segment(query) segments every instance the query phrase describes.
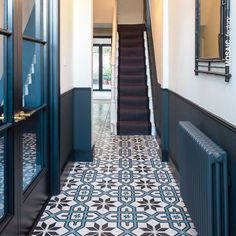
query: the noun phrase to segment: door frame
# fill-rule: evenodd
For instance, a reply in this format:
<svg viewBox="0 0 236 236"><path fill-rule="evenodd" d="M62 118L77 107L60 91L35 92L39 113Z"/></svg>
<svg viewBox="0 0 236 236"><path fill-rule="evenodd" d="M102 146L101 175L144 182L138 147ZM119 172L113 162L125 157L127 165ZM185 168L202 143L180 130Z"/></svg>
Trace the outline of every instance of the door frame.
<svg viewBox="0 0 236 236"><path fill-rule="evenodd" d="M48 98L48 125L49 129L47 134L49 143L48 148L48 168L50 180L49 181L49 196L55 195L60 193L60 153L59 149L60 143L60 30L60 0L50 0L48 10L48 60L47 73L49 82L47 90ZM0 132L9 126L8 143L12 137L13 139L13 131L14 127L13 120L13 112L14 114L13 103L15 107L18 101L13 101L13 96L12 92L16 93L19 91L17 83L13 83L13 78L17 78L21 71L18 70L18 65L22 63L22 53L20 44L22 40L18 38L22 33L22 29L18 25L21 12L20 5L18 0L5 0L8 4L8 30L1 30L2 35L8 37L8 70L7 68L8 78L5 87L7 87L7 94L3 95L7 98L7 110L6 114L7 118L7 124L0 127ZM7 201L5 202L7 209L7 213L4 218L0 221L0 233L4 235L4 231L10 224L18 228L15 216L15 210L18 211L20 204L20 195L21 189L13 184L17 182L17 176L19 176L19 171L23 171L18 168L19 163L14 163L13 148L8 146L6 151L8 170L14 170L10 173L9 171L5 174L8 182L7 187L8 185L7 193L8 191ZM35 183L26 190L26 195L34 189ZM36 222L40 217L42 212L39 212L38 216L35 221ZM40 173L35 180L40 179ZM19 45L15 47L14 45Z"/></svg>
<svg viewBox="0 0 236 236"><path fill-rule="evenodd" d="M109 92L112 90L110 89L102 89L103 85L103 47L110 47L113 45L111 44L99 44L95 43L94 42L93 47L98 47L99 49L99 88L97 89L93 89L93 91L99 91ZM112 37L110 36L95 36L94 39L112 39Z"/></svg>

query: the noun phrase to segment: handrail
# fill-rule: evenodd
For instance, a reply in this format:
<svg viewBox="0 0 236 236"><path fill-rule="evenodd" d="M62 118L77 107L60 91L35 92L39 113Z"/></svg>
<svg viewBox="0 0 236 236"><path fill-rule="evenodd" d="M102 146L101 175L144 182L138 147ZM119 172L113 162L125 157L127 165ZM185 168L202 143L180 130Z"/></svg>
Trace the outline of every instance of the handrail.
<svg viewBox="0 0 236 236"><path fill-rule="evenodd" d="M111 65L115 65L116 63L116 50L117 34L117 0L114 0L113 16L112 33L112 52L111 61Z"/></svg>
<svg viewBox="0 0 236 236"><path fill-rule="evenodd" d="M112 69L111 92L111 110L110 108L111 116L111 132L116 135L117 133L117 65L117 59L118 55L117 44L118 39L117 30L118 19L117 15L117 0L114 0L113 16L112 31L112 46L111 65Z"/></svg>

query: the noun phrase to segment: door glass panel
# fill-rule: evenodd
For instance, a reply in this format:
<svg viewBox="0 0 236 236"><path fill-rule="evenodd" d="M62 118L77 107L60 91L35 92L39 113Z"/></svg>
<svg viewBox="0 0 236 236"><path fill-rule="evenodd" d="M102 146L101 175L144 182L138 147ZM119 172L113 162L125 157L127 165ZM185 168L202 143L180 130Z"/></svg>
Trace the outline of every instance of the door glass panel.
<svg viewBox="0 0 236 236"><path fill-rule="evenodd" d="M111 47L103 47L103 69L102 67L103 71L102 70L103 74L103 89L106 90L111 90L111 78L112 74L110 73L112 73L111 66Z"/></svg>
<svg viewBox="0 0 236 236"><path fill-rule="evenodd" d="M23 83L22 99L23 107L27 109L31 109L39 107L43 102L42 96L42 92L43 70L43 46L40 44L27 41L23 41L23 57L22 64L23 68L22 69L23 75L22 79Z"/></svg>
<svg viewBox="0 0 236 236"><path fill-rule="evenodd" d="M0 220L4 217L5 211L5 205L6 198L5 200L6 188L6 180L5 175L6 177L6 172L5 153L5 140L4 136L0 135Z"/></svg>
<svg viewBox="0 0 236 236"><path fill-rule="evenodd" d="M6 20L7 16L6 12L7 12L6 4L6 0L0 0L0 28L5 29L7 28L6 22L7 22Z"/></svg>
<svg viewBox="0 0 236 236"><path fill-rule="evenodd" d="M43 39L44 37L44 4L45 0L23 0L22 3L22 24L23 30L22 28L23 35L25 35L30 36L34 38Z"/></svg>
<svg viewBox="0 0 236 236"><path fill-rule="evenodd" d="M23 124L22 137L23 160L23 189L25 190L35 178L37 176L44 166L44 154L43 149L44 151L43 134L43 123L42 114L41 112L36 115L33 115L30 119L26 120L24 126Z"/></svg>
<svg viewBox="0 0 236 236"><path fill-rule="evenodd" d="M7 67L6 69L7 63L6 65L7 61L6 51L7 49L7 38L4 36L0 35L0 124L4 123L4 103L5 103L4 99L5 95L5 84L7 73Z"/></svg>
<svg viewBox="0 0 236 236"><path fill-rule="evenodd" d="M93 48L93 89L99 89L99 47L95 46Z"/></svg>

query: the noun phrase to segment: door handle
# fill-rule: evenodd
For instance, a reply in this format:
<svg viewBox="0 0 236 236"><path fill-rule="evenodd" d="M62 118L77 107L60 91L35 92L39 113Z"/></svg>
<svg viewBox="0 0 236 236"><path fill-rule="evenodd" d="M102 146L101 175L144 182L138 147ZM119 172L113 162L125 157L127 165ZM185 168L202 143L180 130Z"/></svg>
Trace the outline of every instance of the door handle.
<svg viewBox="0 0 236 236"><path fill-rule="evenodd" d="M21 114L21 112L17 113L14 115L14 120L16 123L21 121L26 120L26 117L23 117Z"/></svg>
<svg viewBox="0 0 236 236"><path fill-rule="evenodd" d="M32 113L31 112L27 113L23 112L25 111L20 111L20 112L15 114L14 117L15 122L17 122L25 120L29 117L31 117Z"/></svg>
<svg viewBox="0 0 236 236"><path fill-rule="evenodd" d="M16 123L17 122L25 120L30 117L32 116L39 111L46 108L48 106L45 104L41 106L36 108L37 109L32 110L29 112L20 111L14 115L14 119Z"/></svg>
<svg viewBox="0 0 236 236"><path fill-rule="evenodd" d="M17 114L20 114L18 115L25 118L32 117L30 116L34 113L30 112L26 113L23 111L21 111Z"/></svg>

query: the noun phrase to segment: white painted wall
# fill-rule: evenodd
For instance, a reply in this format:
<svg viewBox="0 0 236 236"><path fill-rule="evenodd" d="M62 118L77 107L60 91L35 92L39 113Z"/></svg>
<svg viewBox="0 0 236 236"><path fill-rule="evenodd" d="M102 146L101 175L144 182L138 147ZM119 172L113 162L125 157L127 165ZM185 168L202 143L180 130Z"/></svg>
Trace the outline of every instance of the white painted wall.
<svg viewBox="0 0 236 236"><path fill-rule="evenodd" d="M214 76L204 75L195 76L194 73L195 38L195 0L178 0L180 1L170 0L169 17L169 30L170 34L169 51L170 90L171 90L181 95L214 114L236 126L236 111L235 107L236 95L236 48L234 43L232 46L232 51L233 55L232 62L232 72L233 76L230 83L225 83L223 78ZM232 19L236 19L236 2L231 0L231 13ZM236 38L236 32L234 28L232 40L234 42Z"/></svg>
<svg viewBox="0 0 236 236"><path fill-rule="evenodd" d="M93 22L96 24L112 24L113 14L114 0L94 0Z"/></svg>
<svg viewBox="0 0 236 236"><path fill-rule="evenodd" d="M203 75L195 76L194 72L195 42L195 0L164 0L169 2L169 9L164 12L161 8L160 0L150 0L152 8L152 23L155 47L156 60L158 61L157 65L158 76L163 77L159 79L162 87L166 87L166 85L162 80L166 78L159 72L168 66L169 70L167 75L169 79L168 88L172 91L184 97L210 112L236 126L236 111L235 107L236 95L236 45L232 43L232 74L233 76L230 83L225 83L224 78L207 75ZM163 35L166 29L169 34L168 51L165 47L162 54L158 44L159 42L164 44L162 35ZM160 18L154 15L161 11L163 11L162 15L168 14L168 24L158 22L162 20ZM236 19L236 2L231 0L231 15L232 19ZM167 62L161 57L167 53L170 56ZM164 29L160 31L156 30L156 27L161 24ZM234 30L232 37L233 43L236 39L236 31ZM158 67L162 65L162 69L158 68Z"/></svg>
<svg viewBox="0 0 236 236"><path fill-rule="evenodd" d="M93 0L74 0L74 14L73 21L74 19L73 36L73 60L74 64L73 71L73 83L74 87L80 87L85 88L87 87L92 88L92 58L93 36Z"/></svg>
<svg viewBox="0 0 236 236"><path fill-rule="evenodd" d="M60 46L61 60L60 64L61 64L60 70L61 82L61 94L66 92L72 89L73 87L73 33L73 0L60 0L61 7L60 8L60 27L61 25L60 32Z"/></svg>
<svg viewBox="0 0 236 236"><path fill-rule="evenodd" d="M144 11L143 0L118 0L118 23L121 24L142 24L144 21L144 17L143 15Z"/></svg>
<svg viewBox="0 0 236 236"><path fill-rule="evenodd" d="M61 93L64 93L69 90L76 87L92 87L92 56L93 34L93 0L61 0L61 18L60 16L61 27L60 31L61 43L60 47L61 49Z"/></svg>
<svg viewBox="0 0 236 236"><path fill-rule="evenodd" d="M152 29L155 53L155 57L157 68L157 73L158 81L162 86L164 88L168 88L169 80L169 52L168 54L169 48L169 33L168 28L169 16L168 14L169 0L150 0L151 14Z"/></svg>
<svg viewBox="0 0 236 236"><path fill-rule="evenodd" d="M159 83L162 84L163 78L163 51L164 53L163 46L164 37L163 32L163 6L163 0L150 0L150 5L151 21L153 38L156 66L157 74L157 78Z"/></svg>

